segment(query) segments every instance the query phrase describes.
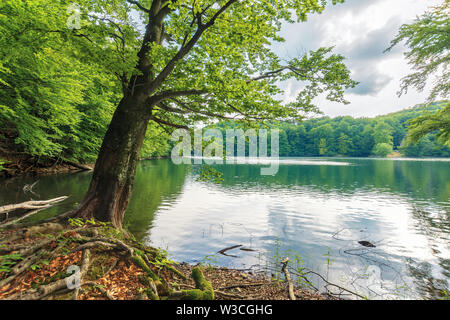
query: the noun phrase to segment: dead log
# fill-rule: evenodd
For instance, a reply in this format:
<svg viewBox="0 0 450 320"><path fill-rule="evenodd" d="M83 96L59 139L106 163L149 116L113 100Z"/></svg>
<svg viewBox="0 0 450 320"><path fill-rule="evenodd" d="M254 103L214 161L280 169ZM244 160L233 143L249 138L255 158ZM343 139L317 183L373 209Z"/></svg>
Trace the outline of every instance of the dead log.
<svg viewBox="0 0 450 320"><path fill-rule="evenodd" d="M296 300L296 298L294 292L294 288L290 275L288 268L287 270L287 266L289 259L290 258L286 258L282 261L282 265L283 263L282 271L285 275L286 279L288 283L288 287L289 295L290 300Z"/></svg>
<svg viewBox="0 0 450 320"><path fill-rule="evenodd" d="M14 204L2 206L0 208L0 213L8 213L19 209L32 210L39 210L47 208L52 206L55 204L65 200L69 197L66 196L56 198L52 199L43 201L29 201L18 204Z"/></svg>
<svg viewBox="0 0 450 320"><path fill-rule="evenodd" d="M84 171L89 171L93 170L93 167L91 166L80 164L73 162L69 160L64 159L63 162L71 166Z"/></svg>
<svg viewBox="0 0 450 320"><path fill-rule="evenodd" d="M227 256L232 257L236 257L238 256L226 254L227 251L237 248L242 247L242 245L236 245L234 246L228 247L221 250L217 252L217 253Z"/></svg>

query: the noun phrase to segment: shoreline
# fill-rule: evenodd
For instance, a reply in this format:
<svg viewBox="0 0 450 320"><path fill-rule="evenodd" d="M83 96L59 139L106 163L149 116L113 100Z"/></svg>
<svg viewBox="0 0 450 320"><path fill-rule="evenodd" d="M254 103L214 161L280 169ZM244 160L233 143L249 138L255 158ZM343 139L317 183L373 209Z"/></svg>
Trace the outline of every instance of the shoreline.
<svg viewBox="0 0 450 320"><path fill-rule="evenodd" d="M91 171L94 169L95 163L85 164L79 164L68 161L62 163L49 165L30 165L25 162L15 162L18 160L8 160L0 155L0 159L6 159L9 163L0 164L0 179L5 179L28 176L52 175L56 174L77 173L85 171ZM450 157L416 157L394 156L390 156L383 158L371 156L369 157L359 157L337 156L324 157L314 156L306 156L302 157L280 157L280 159L356 159L379 160L402 161L441 161L445 162L450 161ZM140 158L139 161L160 160L170 159L170 156L160 156L158 157L154 157Z"/></svg>

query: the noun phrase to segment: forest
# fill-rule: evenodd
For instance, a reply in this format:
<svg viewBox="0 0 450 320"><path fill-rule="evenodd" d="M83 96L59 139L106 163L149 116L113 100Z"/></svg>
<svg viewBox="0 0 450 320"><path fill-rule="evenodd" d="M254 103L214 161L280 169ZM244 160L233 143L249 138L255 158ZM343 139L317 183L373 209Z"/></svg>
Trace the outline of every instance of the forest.
<svg viewBox="0 0 450 320"><path fill-rule="evenodd" d="M450 157L450 148L437 139L434 133L429 133L416 143L408 143L407 138L409 122L426 113L432 113L444 109L448 102L444 101L425 105L420 105L397 112L372 118L355 118L348 116L343 116L334 118L324 117L308 119L302 122L292 123L285 122L268 126L272 129L279 129L279 155L283 157L341 156L356 157L367 157L374 156L385 157L397 151L403 156L410 157ZM213 126L223 130L238 126L232 122L223 122Z"/></svg>

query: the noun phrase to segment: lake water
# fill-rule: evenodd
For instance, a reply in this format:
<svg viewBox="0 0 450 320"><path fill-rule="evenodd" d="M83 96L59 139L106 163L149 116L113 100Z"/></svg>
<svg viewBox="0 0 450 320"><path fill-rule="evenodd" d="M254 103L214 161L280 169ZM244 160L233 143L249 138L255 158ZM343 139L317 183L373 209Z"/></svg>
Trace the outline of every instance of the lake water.
<svg viewBox="0 0 450 320"><path fill-rule="evenodd" d="M169 160L142 161L138 168L133 195L125 215L124 226L138 238L151 245L167 249L172 259L194 263L202 262L237 268L264 267L276 276L279 271L279 259L289 256L293 267L305 267L321 274L330 281L373 299L440 298L450 287L450 160L404 160L340 158L291 158L282 160L276 176L260 176L260 168L268 166L254 163L221 165L213 166L223 173L224 182L220 184L197 181L201 165L175 165ZM60 206L41 212L35 219L51 216L69 209L82 199L87 189L91 172L38 177L24 177L2 181L0 185L0 205L38 198L46 199L69 194L71 198ZM23 186L38 180L34 189L35 195L23 191ZM311 277L312 284L324 290L325 283L317 277ZM228 256L216 253L222 249L238 245L242 246L225 252ZM376 247L365 247L358 241L368 241Z"/></svg>

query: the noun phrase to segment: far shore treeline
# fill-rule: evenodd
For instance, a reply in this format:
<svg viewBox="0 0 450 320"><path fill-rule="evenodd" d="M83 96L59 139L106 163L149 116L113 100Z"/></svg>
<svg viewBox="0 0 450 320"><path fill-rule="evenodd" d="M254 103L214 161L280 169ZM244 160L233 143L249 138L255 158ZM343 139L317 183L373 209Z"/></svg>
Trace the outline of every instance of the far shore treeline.
<svg viewBox="0 0 450 320"><path fill-rule="evenodd" d="M375 156L384 157L391 154L409 157L450 157L450 148L437 139L435 132L424 136L416 143L407 143L408 126L411 120L428 113L433 113L444 108L449 102L438 102L428 105L419 105L397 112L370 118L354 118L350 116L341 116L333 118L327 117L314 118L298 123L281 123L270 127L279 129L279 155L283 157L298 157L335 156L364 157ZM223 130L235 127L236 124L227 122L216 125Z"/></svg>

